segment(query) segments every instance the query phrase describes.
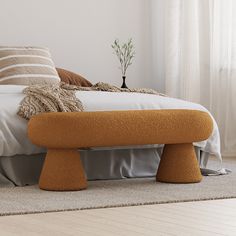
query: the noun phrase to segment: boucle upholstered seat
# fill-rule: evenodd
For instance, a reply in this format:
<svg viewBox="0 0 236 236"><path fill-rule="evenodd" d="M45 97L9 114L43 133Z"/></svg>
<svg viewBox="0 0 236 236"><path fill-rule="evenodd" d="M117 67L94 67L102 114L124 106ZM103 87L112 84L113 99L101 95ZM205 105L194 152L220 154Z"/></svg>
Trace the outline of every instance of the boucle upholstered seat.
<svg viewBox="0 0 236 236"><path fill-rule="evenodd" d="M31 118L28 125L28 133L29 137L34 144L44 147L48 149L45 161L40 178L39 187L46 190L79 190L87 188L87 182L80 159L78 148L92 147L134 145L157 144L165 144L165 145L156 177L157 181L177 183L188 183L199 182L202 178L194 149L192 143L205 140L211 135L213 128L213 123L211 118L208 113L195 110L139 110L137 111L113 111L64 113L45 113L37 115Z"/></svg>

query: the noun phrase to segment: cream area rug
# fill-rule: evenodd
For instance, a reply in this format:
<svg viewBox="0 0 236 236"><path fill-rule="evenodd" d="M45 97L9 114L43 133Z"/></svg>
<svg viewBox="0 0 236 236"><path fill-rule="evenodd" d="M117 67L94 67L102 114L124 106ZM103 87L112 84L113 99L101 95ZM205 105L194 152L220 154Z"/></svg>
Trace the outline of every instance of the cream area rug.
<svg viewBox="0 0 236 236"><path fill-rule="evenodd" d="M226 159L223 164L225 168L231 169L233 172L228 175L204 177L201 183L195 184L173 184L159 183L155 182L155 178L135 179L114 180L104 181L90 181L88 189L83 191L71 192L52 192L40 190L37 186L17 187L13 187L0 188L0 215L28 214L32 213L49 212L64 211L88 209L126 206L150 204L156 204L178 202L230 198L236 198L236 159ZM210 161L209 167L214 168L220 168L219 163L215 161Z"/></svg>

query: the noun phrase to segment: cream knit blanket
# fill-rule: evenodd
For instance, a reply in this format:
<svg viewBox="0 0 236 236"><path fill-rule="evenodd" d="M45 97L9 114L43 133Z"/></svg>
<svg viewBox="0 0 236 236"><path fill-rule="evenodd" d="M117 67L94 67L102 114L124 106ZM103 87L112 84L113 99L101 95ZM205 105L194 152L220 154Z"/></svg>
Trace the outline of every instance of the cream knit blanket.
<svg viewBox="0 0 236 236"><path fill-rule="evenodd" d="M100 82L90 87L81 87L64 83L48 85L49 84L41 85L33 85L28 87L23 90L23 93L26 94L20 105L19 110L17 114L21 117L28 120L34 115L45 112L78 112L83 111L83 106L81 102L75 95L75 91L97 91L120 92L132 92L141 93L154 94L164 96L156 91L151 89L125 89L110 85L105 83Z"/></svg>

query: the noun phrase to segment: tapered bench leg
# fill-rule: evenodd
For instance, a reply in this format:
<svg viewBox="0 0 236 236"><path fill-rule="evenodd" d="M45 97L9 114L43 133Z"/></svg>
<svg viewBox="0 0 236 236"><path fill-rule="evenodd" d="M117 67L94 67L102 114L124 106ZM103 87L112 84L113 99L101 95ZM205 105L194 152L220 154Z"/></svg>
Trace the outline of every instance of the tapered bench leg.
<svg viewBox="0 0 236 236"><path fill-rule="evenodd" d="M169 144L165 145L159 166L156 177L156 180L161 182L176 183L192 183L201 182L202 177L197 159L193 145L190 143L185 144Z"/></svg>
<svg viewBox="0 0 236 236"><path fill-rule="evenodd" d="M61 191L66 191L81 190L87 188L87 182L81 161L79 152L77 150L65 149L48 149L48 150L42 170L40 177L39 183L39 187L44 190Z"/></svg>

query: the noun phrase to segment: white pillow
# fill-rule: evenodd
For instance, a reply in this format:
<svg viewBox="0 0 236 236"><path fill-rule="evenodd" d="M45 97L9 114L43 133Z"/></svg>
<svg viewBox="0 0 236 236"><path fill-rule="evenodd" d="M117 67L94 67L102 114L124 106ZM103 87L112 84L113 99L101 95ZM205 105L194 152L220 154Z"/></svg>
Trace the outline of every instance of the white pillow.
<svg viewBox="0 0 236 236"><path fill-rule="evenodd" d="M43 84L47 83L50 84L55 83L59 83L60 79L57 72L49 51L47 48L37 47L10 47L0 46L0 84L30 85L37 84Z"/></svg>

